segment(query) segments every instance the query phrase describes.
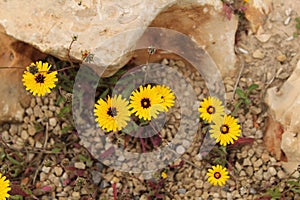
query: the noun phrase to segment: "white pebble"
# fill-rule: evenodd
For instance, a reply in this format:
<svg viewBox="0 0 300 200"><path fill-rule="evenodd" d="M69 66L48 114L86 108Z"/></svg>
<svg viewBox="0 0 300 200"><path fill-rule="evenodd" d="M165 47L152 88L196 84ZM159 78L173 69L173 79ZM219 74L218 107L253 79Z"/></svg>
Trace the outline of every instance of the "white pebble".
<svg viewBox="0 0 300 200"><path fill-rule="evenodd" d="M57 122L56 118L50 118L49 121L49 125L53 127L55 127L57 123Z"/></svg>
<svg viewBox="0 0 300 200"><path fill-rule="evenodd" d="M176 152L179 154L183 154L185 152L185 148L181 145L180 145L176 147Z"/></svg>

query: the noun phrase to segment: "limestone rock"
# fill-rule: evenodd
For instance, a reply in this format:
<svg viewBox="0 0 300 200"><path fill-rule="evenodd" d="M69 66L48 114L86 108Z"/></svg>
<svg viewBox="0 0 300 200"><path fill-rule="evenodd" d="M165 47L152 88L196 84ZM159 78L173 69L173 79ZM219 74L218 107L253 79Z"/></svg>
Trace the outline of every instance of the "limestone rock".
<svg viewBox="0 0 300 200"><path fill-rule="evenodd" d="M269 14L271 10L272 0L253 0L246 4L245 17L249 20L251 28L253 32L256 32L260 26L262 26L265 20L267 14Z"/></svg>
<svg viewBox="0 0 300 200"><path fill-rule="evenodd" d="M20 42L10 37L0 31L0 67L15 67L8 69L0 69L0 92L1 96L0 105L1 110L0 115L0 124L4 122L21 122L23 119L24 107L29 106L31 97L26 91L22 83L22 76L23 72L22 68L24 68L32 62L40 58L44 57L44 55L36 50L36 49L22 42ZM21 69L14 68L16 67L21 68Z"/></svg>
<svg viewBox="0 0 300 200"><path fill-rule="evenodd" d="M235 65L234 40L238 22L236 16L229 20L225 17L222 8L222 2L218 0L203 0L191 1L162 0L146 1L138 0L124 1L98 0L68 1L64 0L54 1L43 1L37 4L35 0L30 0L20 3L19 0L0 1L1 12L0 15L0 22L4 27L6 32L16 38L32 45L44 52L65 60L68 60L68 50L73 36L78 36L71 48L69 54L72 59L82 61L82 52L86 50L94 55L94 63L100 68L108 70L102 76L107 76L111 75L127 63L132 56L131 52L135 44L149 25L153 26L169 28L184 33L193 39L199 46L203 46L211 56L219 68L222 73L229 73ZM14 12L10 9L13 8Z"/></svg>
<svg viewBox="0 0 300 200"><path fill-rule="evenodd" d="M300 62L299 60L297 66L294 71L290 77L283 85L278 92L278 88L272 88L268 90L266 100L270 108L270 114L274 119L276 121L282 125L283 132L281 140L281 148L285 154L288 162L300 164L300 154L299 150L300 142L300 122L299 118L300 106L300 92L298 87L300 83Z"/></svg>

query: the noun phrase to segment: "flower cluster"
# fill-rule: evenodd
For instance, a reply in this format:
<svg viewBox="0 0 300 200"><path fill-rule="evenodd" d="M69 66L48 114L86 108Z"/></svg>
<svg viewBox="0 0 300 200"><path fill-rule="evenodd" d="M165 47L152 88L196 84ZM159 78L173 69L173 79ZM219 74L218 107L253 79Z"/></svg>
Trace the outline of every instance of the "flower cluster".
<svg viewBox="0 0 300 200"><path fill-rule="evenodd" d="M10 197L10 194L8 193L11 189L10 186L10 182L7 178L7 181L5 176L3 176L0 172L0 200L7 200L5 199Z"/></svg>
<svg viewBox="0 0 300 200"><path fill-rule="evenodd" d="M95 105L94 113L96 118L96 121L102 129L108 132L113 131L119 131L126 127L130 118L131 113L142 120L146 120L150 121L152 118L156 118L160 112L168 112L168 109L174 105L174 101L175 97L173 92L169 87L162 85L151 86L150 84L145 86L141 86L137 89L131 93L130 100L123 99L121 95L117 95L113 97L108 96L107 100L99 99Z"/></svg>
<svg viewBox="0 0 300 200"><path fill-rule="evenodd" d="M207 99L205 98L200 104L199 110L200 114L200 118L210 124L210 128L209 133L212 138L216 139L216 142L225 147L230 144L233 144L235 140L237 140L241 133L240 126L237 119L229 115L226 115L221 101L214 97L208 97ZM223 186L229 178L227 168L220 165L215 165L217 166L212 166L212 168L208 170L207 176L209 177L208 180L212 185L216 185Z"/></svg>
<svg viewBox="0 0 300 200"><path fill-rule="evenodd" d="M211 137L216 139L216 142L220 143L220 145L226 146L229 144L233 144L235 139L236 141L241 132L240 127L238 123L237 119L229 115L226 115L224 111L224 106L223 106L221 101L218 99L214 97L207 97L209 98L203 100L200 104L200 108L198 109L200 113L200 118L206 121L211 124L211 128L209 132L211 133Z"/></svg>
<svg viewBox="0 0 300 200"><path fill-rule="evenodd" d="M47 93L50 93L51 89L52 89L57 85L55 84L58 80L56 76L57 75L57 71L49 72L51 65L47 63L48 62L43 63L39 61L35 63L31 63L31 65L27 66L25 71L24 72L22 81L26 89L34 95L43 96Z"/></svg>

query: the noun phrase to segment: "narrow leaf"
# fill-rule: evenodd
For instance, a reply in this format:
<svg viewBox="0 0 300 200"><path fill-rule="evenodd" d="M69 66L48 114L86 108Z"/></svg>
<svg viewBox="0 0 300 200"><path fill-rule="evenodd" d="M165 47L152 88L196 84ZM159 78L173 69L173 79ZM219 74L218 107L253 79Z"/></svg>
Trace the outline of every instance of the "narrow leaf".
<svg viewBox="0 0 300 200"><path fill-rule="evenodd" d="M236 89L236 93L239 97L244 99L247 98L245 93L242 89L238 88Z"/></svg>
<svg viewBox="0 0 300 200"><path fill-rule="evenodd" d="M259 86L256 84L251 84L248 88L248 93L249 93L254 90L258 88Z"/></svg>

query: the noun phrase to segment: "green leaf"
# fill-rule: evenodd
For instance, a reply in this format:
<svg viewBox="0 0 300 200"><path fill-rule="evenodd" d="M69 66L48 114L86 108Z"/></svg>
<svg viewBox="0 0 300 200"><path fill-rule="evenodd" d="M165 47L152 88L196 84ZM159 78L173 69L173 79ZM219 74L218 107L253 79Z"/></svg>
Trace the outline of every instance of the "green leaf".
<svg viewBox="0 0 300 200"><path fill-rule="evenodd" d="M109 88L108 88L100 95L100 99L105 99L107 95L109 92Z"/></svg>
<svg viewBox="0 0 300 200"><path fill-rule="evenodd" d="M292 191L296 193L300 194L300 189L294 188L292 188Z"/></svg>
<svg viewBox="0 0 300 200"><path fill-rule="evenodd" d="M295 20L296 22L300 23L300 18L298 17L296 17Z"/></svg>
<svg viewBox="0 0 300 200"><path fill-rule="evenodd" d="M21 162L18 161L11 157L11 156L8 155L6 156L9 161L13 164L17 165L21 165Z"/></svg>
<svg viewBox="0 0 300 200"><path fill-rule="evenodd" d="M259 87L257 84L251 84L248 88L248 94Z"/></svg>
<svg viewBox="0 0 300 200"><path fill-rule="evenodd" d="M238 88L236 89L236 93L239 97L244 99L247 98L246 94L245 93L242 89Z"/></svg>
<svg viewBox="0 0 300 200"><path fill-rule="evenodd" d="M66 133L71 130L72 130L73 127L71 126L67 126L63 128L62 128L61 132L62 130L62 134Z"/></svg>
<svg viewBox="0 0 300 200"><path fill-rule="evenodd" d="M268 189L267 191L270 195L272 198L273 199L280 199L281 195L281 194L278 188L274 188L276 189Z"/></svg>
<svg viewBox="0 0 300 200"><path fill-rule="evenodd" d="M4 159L6 155L7 154L3 151L1 151L0 154L0 161Z"/></svg>
<svg viewBox="0 0 300 200"><path fill-rule="evenodd" d="M81 162L86 162L87 160L87 158L81 154L79 154L78 157Z"/></svg>
<svg viewBox="0 0 300 200"><path fill-rule="evenodd" d="M299 182L290 180L291 181L286 182L290 185L295 186L300 186L300 183Z"/></svg>
<svg viewBox="0 0 300 200"><path fill-rule="evenodd" d="M71 105L72 104L68 105L62 108L59 113L58 116L61 117L62 117L66 114L71 112Z"/></svg>
<svg viewBox="0 0 300 200"><path fill-rule="evenodd" d="M244 101L246 105L249 105L251 103L250 99L246 98Z"/></svg>
<svg viewBox="0 0 300 200"><path fill-rule="evenodd" d="M61 103L66 101L65 97L61 96L59 96L56 101L55 105L57 106Z"/></svg>
<svg viewBox="0 0 300 200"><path fill-rule="evenodd" d="M23 200L23 196L19 195L11 195L10 198L12 200Z"/></svg>
<svg viewBox="0 0 300 200"><path fill-rule="evenodd" d="M296 29L300 30L300 23L298 23L295 25Z"/></svg>
<svg viewBox="0 0 300 200"><path fill-rule="evenodd" d="M50 151L52 151L52 153L60 153L61 152L61 148L54 148Z"/></svg>

